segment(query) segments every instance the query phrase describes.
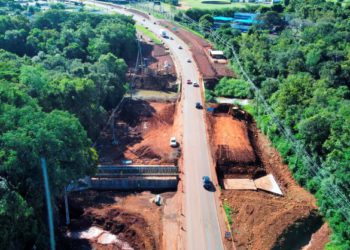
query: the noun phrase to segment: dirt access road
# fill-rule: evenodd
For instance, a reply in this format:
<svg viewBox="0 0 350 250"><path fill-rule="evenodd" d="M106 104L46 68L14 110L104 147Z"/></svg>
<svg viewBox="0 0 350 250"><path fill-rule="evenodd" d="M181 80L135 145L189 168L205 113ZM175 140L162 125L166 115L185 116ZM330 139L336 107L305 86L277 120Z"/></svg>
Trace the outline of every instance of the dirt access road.
<svg viewBox="0 0 350 250"><path fill-rule="evenodd" d="M213 181L209 148L205 128L205 121L203 111L195 108L195 103L198 102L204 103L201 93L201 88L195 88L191 85L184 84L182 91L183 113L183 149L184 179L185 207L183 212L186 220L184 229L186 233L185 249L224 249L222 238L222 233L219 221L215 193L206 191L203 187L201 181L203 175L209 176ZM177 68L181 75L183 84L188 79L199 82L199 74L188 45L173 34L169 34L174 40L164 39L164 41L169 47L177 64ZM133 13L133 17L136 22L145 26L154 33L158 34L160 30L165 28L153 23L157 20L152 18L148 19ZM113 9L121 14L130 15L131 13L122 8L118 7ZM85 1L102 7L106 6L102 4L94 1ZM183 49L177 49L180 44ZM109 11L114 7L108 6ZM186 62L190 58L192 62Z"/></svg>

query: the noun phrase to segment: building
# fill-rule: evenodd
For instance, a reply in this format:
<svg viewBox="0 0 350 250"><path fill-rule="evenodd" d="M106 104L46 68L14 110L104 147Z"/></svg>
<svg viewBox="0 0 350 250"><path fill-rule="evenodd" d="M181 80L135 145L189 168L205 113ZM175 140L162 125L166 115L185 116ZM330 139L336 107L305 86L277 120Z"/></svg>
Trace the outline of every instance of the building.
<svg viewBox="0 0 350 250"><path fill-rule="evenodd" d="M251 26L260 22L258 19L258 14L252 13L248 13L238 12L234 14L234 17L215 16L213 17L214 23L214 28L217 28L225 24L229 25L234 29L240 30L242 32L247 32L250 28Z"/></svg>
<svg viewBox="0 0 350 250"><path fill-rule="evenodd" d="M252 13L246 13L238 12L234 14L233 22L231 23L231 27L235 29L237 29L243 32L247 32L251 27L253 25L259 23L259 22L258 18L257 20L258 14Z"/></svg>
<svg viewBox="0 0 350 250"><path fill-rule="evenodd" d="M225 24L229 24L233 23L234 19L235 18L229 17L219 16L215 16L213 17L214 23L214 28L216 28L220 27L220 26Z"/></svg>

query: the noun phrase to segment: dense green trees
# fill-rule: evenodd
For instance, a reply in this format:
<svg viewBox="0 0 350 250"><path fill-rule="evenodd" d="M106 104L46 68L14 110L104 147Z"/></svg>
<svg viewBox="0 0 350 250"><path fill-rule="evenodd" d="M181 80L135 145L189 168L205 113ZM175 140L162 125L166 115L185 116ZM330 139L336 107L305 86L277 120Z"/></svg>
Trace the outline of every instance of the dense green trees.
<svg viewBox="0 0 350 250"><path fill-rule="evenodd" d="M11 7L9 2L5 3L0 1L0 225L0 249L25 249L29 248L48 249L46 212L42 175L40 165L40 157L46 158L53 204L62 195L63 187L73 181L85 176L94 174L97 162L97 154L91 146L107 118L108 111L118 103L125 93L127 64L133 57L136 50L134 23L131 18L118 15L98 15L82 12L76 13L63 11L60 7L34 15L30 21Z"/></svg>
<svg viewBox="0 0 350 250"><path fill-rule="evenodd" d="M31 61L23 62L19 59L9 60L0 63L0 73L3 77L2 79L19 81L27 87L27 93L31 96L38 99L40 104L46 112L55 109L66 110L76 115L80 120L91 138L95 138L105 119L106 111L115 106L124 94L125 75L127 68L124 60L131 61L136 51L135 29L131 18L118 15L105 16L86 13L72 13L59 10L52 10L37 14L32 24L23 16L19 15L11 16L0 16L0 47L21 56L26 55L33 57Z"/></svg>
<svg viewBox="0 0 350 250"><path fill-rule="evenodd" d="M29 206L25 200L16 192L11 189L5 179L0 177L0 220L2 224L0 231L1 233L1 240L2 246L0 246L0 249L18 249L23 248L23 243L26 239L30 238L37 229L33 215L34 215L33 209Z"/></svg>
<svg viewBox="0 0 350 250"><path fill-rule="evenodd" d="M251 96L250 93L250 87L249 83L245 82L244 80L238 79L232 79L224 77L220 81L214 88L214 92L216 96L232 97L239 98L247 98Z"/></svg>
<svg viewBox="0 0 350 250"><path fill-rule="evenodd" d="M292 131L295 136L300 139L314 159L319 164L323 164L322 179L316 171L311 171L312 166L306 163L293 144L284 138L274 127L269 118L269 114L263 115L257 119L288 162L294 173L295 178L316 194L320 208L330 224L334 233L329 248L346 249L350 248L350 224L347 218L340 211L341 201L330 188L330 183L337 185L340 190L348 195L350 187L348 180L349 176L350 155L349 132L350 128L349 77L349 52L347 42L349 38L349 25L350 9L320 0L315 5L301 1L291 1L287 9L290 23L301 19L299 26L292 26L285 28L279 36L272 36L262 30L253 30L245 36L235 38L234 43L245 69L258 86L262 88L262 93L274 109L275 113Z"/></svg>
<svg viewBox="0 0 350 250"><path fill-rule="evenodd" d="M25 87L19 84L10 83L5 81L0 81L0 146L0 175L6 179L1 181L2 187L0 201L0 218L3 231L1 237L2 246L8 249L21 249L34 243L41 248L45 248L45 241L38 236L39 232L43 231L42 238L45 234L46 221L43 191L43 184L40 166L40 157L46 157L48 164L48 170L51 186L50 186L53 197L61 196L62 188L72 180L91 174L95 171L97 156L95 152L91 147L91 141L87 138L86 133L77 118L66 112L56 110L49 113L42 112L35 99L25 93ZM11 223L11 218L16 219Z"/></svg>

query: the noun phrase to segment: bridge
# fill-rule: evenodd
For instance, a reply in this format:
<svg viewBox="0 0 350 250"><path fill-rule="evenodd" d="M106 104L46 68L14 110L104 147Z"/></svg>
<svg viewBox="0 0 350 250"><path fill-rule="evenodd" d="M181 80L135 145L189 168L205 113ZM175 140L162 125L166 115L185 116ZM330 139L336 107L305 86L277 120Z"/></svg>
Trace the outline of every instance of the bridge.
<svg viewBox="0 0 350 250"><path fill-rule="evenodd" d="M171 165L149 165L145 166L139 165L99 165L98 168L97 174L90 179L90 186L92 189L103 190L170 190L176 190L179 176L179 170L177 166Z"/></svg>

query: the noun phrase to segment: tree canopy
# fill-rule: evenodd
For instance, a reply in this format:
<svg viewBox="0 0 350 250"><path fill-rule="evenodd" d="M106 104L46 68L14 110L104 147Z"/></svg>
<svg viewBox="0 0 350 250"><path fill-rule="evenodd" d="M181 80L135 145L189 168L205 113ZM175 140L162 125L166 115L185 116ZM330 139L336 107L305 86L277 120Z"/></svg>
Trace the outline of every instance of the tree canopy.
<svg viewBox="0 0 350 250"><path fill-rule="evenodd" d="M0 1L0 220L1 226L0 249L30 249L34 247L41 249L48 249L48 238L43 180L40 165L40 157L46 158L53 203L62 196L63 188L71 182L95 173L97 164L97 153L92 147L92 140L96 139L107 118L108 111L118 103L125 93L127 65L134 58L136 45L134 23L131 18L119 15L99 15L82 12L68 12L58 5L47 11L20 14L22 10L12 1Z"/></svg>

